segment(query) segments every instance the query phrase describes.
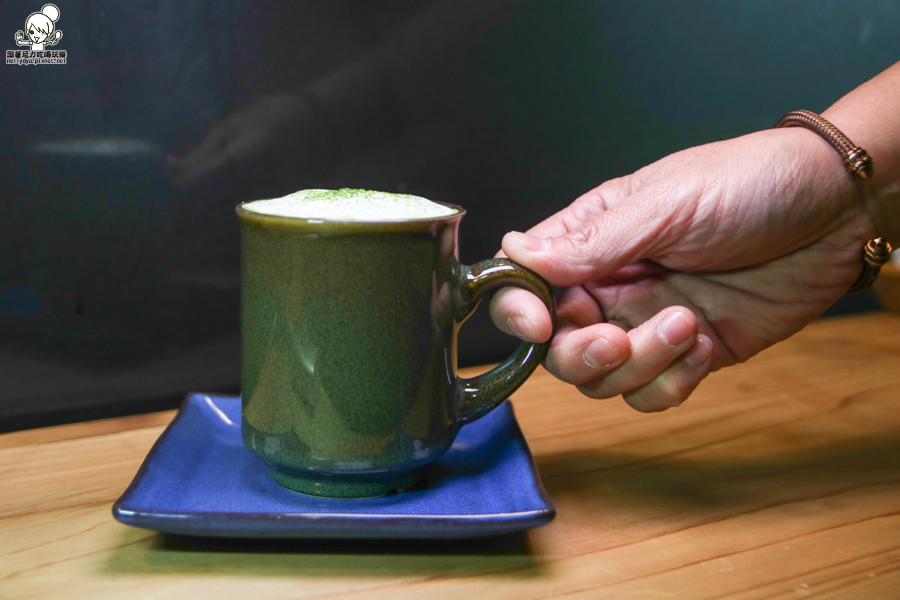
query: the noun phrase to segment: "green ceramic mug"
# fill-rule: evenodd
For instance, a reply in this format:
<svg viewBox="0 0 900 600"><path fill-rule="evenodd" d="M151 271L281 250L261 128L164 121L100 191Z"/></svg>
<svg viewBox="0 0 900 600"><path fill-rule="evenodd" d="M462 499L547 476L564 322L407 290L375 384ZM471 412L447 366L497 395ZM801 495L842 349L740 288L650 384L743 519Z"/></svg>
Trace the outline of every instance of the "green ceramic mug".
<svg viewBox="0 0 900 600"><path fill-rule="evenodd" d="M525 381L547 354L547 344L522 343L507 361L482 375L467 380L456 375L457 330L487 292L505 286L523 287L540 297L552 314L555 304L549 287L538 275L506 259L489 259L468 267L458 262L457 239L464 208L448 205L455 213L444 216L396 221L349 221L313 219L259 214L241 205L236 208L241 226L242 276L242 436L244 444L264 462L271 477L285 488L310 495L345 498L378 496L412 487L452 443L459 428L494 409Z"/></svg>

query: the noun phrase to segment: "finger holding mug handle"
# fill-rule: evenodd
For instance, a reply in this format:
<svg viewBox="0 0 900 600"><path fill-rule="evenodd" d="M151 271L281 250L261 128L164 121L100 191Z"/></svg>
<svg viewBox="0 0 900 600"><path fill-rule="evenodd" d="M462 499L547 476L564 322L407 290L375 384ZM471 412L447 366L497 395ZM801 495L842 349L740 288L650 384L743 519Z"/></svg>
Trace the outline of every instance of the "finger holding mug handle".
<svg viewBox="0 0 900 600"><path fill-rule="evenodd" d="M542 343L522 342L511 356L506 361L486 372L473 378L458 377L456 382L460 405L460 421L464 424L478 419L500 404L522 385L547 356L550 340ZM463 268L461 274L464 278L458 288L459 296L455 304L457 322L461 323L470 316L485 295L500 288L511 286L522 288L534 294L544 303L551 316L555 316L555 301L548 283L534 272L506 258L493 258Z"/></svg>

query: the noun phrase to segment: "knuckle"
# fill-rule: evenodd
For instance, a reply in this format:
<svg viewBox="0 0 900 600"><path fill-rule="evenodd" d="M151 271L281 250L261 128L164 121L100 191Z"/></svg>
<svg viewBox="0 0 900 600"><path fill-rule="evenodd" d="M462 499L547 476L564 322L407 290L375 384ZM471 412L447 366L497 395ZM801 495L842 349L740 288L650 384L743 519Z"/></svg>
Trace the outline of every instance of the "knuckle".
<svg viewBox="0 0 900 600"><path fill-rule="evenodd" d="M644 412L659 412L681 405L699 384L699 380L681 373L665 371L647 385L626 395L626 401L637 410Z"/></svg>
<svg viewBox="0 0 900 600"><path fill-rule="evenodd" d="M619 395L618 390L611 389L606 377L600 377L583 384L576 386L576 389L585 396L594 399L608 399Z"/></svg>

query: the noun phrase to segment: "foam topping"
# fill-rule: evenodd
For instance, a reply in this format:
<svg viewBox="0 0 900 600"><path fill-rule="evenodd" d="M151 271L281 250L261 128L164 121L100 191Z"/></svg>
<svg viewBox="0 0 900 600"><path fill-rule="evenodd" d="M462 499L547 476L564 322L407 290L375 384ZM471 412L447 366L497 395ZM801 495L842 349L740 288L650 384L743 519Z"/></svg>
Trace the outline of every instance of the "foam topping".
<svg viewBox="0 0 900 600"><path fill-rule="evenodd" d="M345 188L336 190L302 190L277 199L261 200L243 204L243 209L261 214L294 218L351 221L394 221L445 216L457 213L456 209L413 195Z"/></svg>

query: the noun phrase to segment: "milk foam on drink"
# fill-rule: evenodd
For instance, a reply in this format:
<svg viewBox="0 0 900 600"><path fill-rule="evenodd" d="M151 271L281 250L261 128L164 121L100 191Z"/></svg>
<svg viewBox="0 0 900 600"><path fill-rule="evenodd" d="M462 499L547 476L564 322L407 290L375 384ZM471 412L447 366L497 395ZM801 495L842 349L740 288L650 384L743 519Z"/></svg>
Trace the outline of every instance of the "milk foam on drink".
<svg viewBox="0 0 900 600"><path fill-rule="evenodd" d="M445 216L457 213L456 209L413 195L345 188L336 190L324 190L318 189L302 190L280 198L250 202L242 205L244 210L267 215L294 218L345 221L398 221Z"/></svg>

